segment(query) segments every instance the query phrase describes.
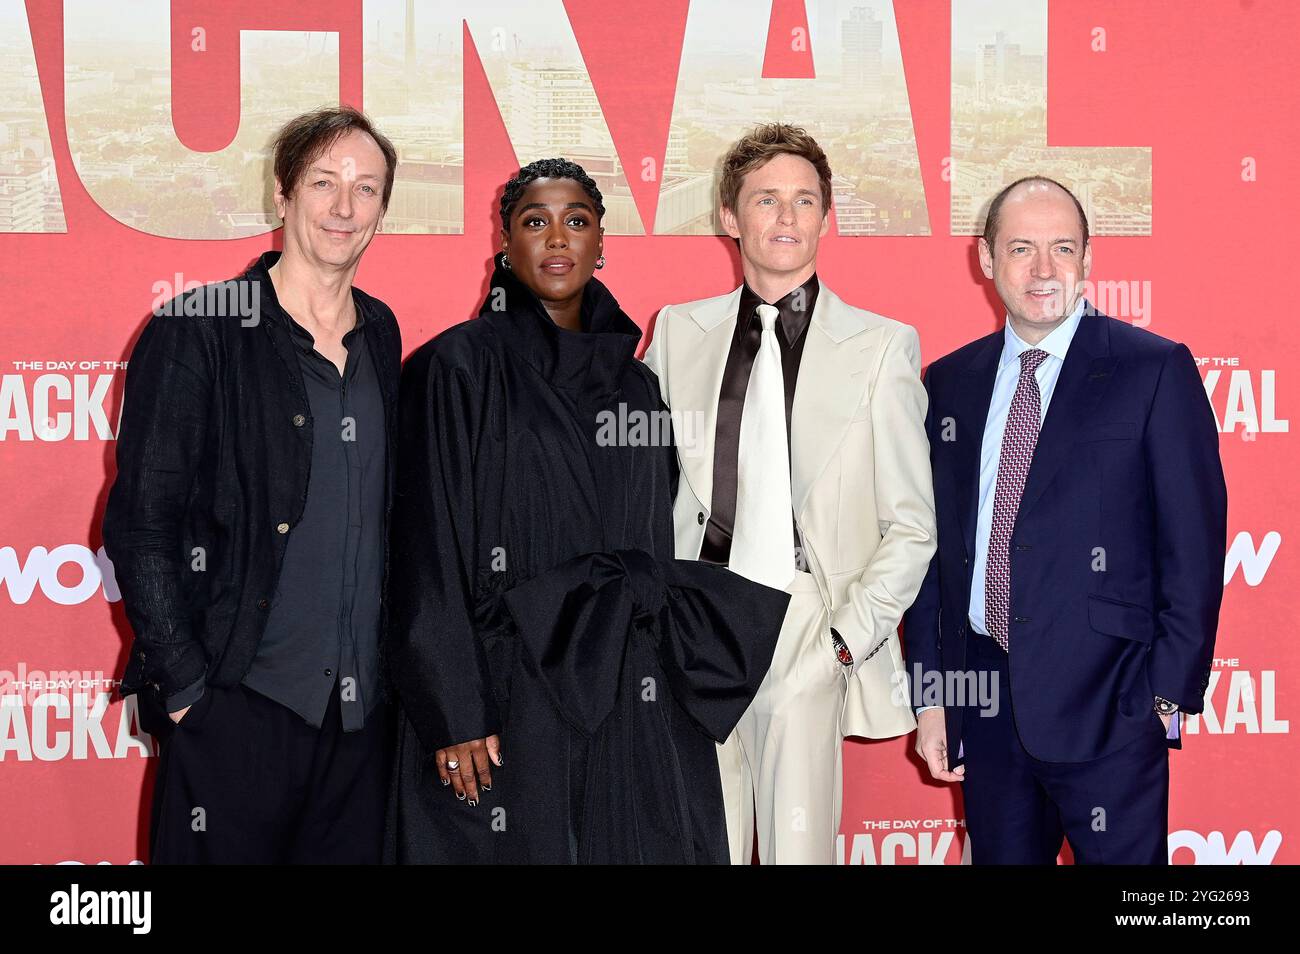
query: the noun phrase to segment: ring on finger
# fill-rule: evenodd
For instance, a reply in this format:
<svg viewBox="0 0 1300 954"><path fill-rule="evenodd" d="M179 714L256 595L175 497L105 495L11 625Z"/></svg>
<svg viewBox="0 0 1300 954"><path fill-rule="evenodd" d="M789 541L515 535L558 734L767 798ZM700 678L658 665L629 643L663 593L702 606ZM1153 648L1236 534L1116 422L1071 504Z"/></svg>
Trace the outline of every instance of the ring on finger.
<svg viewBox="0 0 1300 954"><path fill-rule="evenodd" d="M459 765L459 760L447 760L446 767L450 770L454 770L458 769Z"/></svg>

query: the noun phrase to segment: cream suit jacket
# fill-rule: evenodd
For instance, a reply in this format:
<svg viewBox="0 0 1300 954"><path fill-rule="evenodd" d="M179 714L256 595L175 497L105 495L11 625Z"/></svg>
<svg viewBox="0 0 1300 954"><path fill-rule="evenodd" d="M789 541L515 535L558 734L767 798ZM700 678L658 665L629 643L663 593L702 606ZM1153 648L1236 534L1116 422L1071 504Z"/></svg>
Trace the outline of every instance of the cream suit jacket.
<svg viewBox="0 0 1300 954"><path fill-rule="evenodd" d="M921 380L918 333L906 324L848 305L822 283L808 329L791 413L792 501L805 558L827 608L830 624L847 642L855 661L841 721L841 734L873 738L895 737L916 728L897 626L917 594L936 548L936 525L925 418L928 399ZM741 288L727 295L665 307L660 311L644 361L658 376L663 398L671 410L682 473L674 506L675 556L686 560L699 558L710 512L718 399L721 381L736 322Z"/></svg>

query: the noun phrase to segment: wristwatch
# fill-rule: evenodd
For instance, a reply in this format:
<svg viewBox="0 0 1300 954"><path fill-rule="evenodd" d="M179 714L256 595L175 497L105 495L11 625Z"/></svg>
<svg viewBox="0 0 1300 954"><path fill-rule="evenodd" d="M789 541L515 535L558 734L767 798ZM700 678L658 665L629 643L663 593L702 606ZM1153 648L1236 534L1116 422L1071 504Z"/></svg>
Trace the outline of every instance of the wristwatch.
<svg viewBox="0 0 1300 954"><path fill-rule="evenodd" d="M1177 711L1179 706L1175 703L1158 696L1154 697L1154 707L1156 712L1162 715L1170 715Z"/></svg>
<svg viewBox="0 0 1300 954"><path fill-rule="evenodd" d="M854 661L851 653L846 643L839 633L832 627L830 631L833 643L835 647L838 660L843 665L847 667L851 667Z"/></svg>

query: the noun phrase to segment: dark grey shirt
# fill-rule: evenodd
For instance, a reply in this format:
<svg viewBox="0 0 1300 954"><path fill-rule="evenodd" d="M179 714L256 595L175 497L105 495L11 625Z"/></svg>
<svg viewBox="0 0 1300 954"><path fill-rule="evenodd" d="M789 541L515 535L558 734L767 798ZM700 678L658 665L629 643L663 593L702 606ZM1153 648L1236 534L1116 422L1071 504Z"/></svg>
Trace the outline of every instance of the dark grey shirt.
<svg viewBox="0 0 1300 954"><path fill-rule="evenodd" d="M334 363L315 350L312 335L281 310L295 345L312 415L297 426L312 427L312 456L307 498L300 521L290 529L281 574L258 652L242 683L295 711L314 727L321 727L331 691L339 691L344 731L359 730L381 697L378 654L382 590L386 436L382 394L366 340L364 314L358 305L356 326L342 338L348 354L342 377Z"/></svg>

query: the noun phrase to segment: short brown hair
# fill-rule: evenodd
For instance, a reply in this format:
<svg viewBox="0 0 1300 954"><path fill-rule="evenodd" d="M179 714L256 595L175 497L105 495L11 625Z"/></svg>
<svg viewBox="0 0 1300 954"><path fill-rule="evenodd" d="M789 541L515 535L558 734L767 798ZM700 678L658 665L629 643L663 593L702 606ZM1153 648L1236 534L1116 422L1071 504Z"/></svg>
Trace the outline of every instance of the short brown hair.
<svg viewBox="0 0 1300 954"><path fill-rule="evenodd" d="M832 201L831 171L827 157L814 138L801 127L777 122L759 125L733 145L722 161L722 173L719 191L720 205L725 208L735 210L744 176L765 164L779 154L790 154L802 157L813 165L820 181L824 215L829 213Z"/></svg>
<svg viewBox="0 0 1300 954"><path fill-rule="evenodd" d="M386 165L386 175L382 195L383 208L387 209L394 182L397 163L397 153L390 140L379 131L365 114L351 106L342 105L337 107L327 107L300 115L288 121L279 131L274 142L273 168L286 198L290 197L308 165L328 150L340 138L350 131L356 130L367 134L375 141L384 157Z"/></svg>
<svg viewBox="0 0 1300 954"><path fill-rule="evenodd" d="M1006 186L992 200L986 218L982 236L992 252L1001 214L1002 206L1010 194L1021 185L1031 182L1055 186L1063 191L1072 200L1077 212L1082 233L1082 246L1088 246L1090 235L1086 214L1080 202L1070 189L1056 180L1042 175L1031 175L1019 179Z"/></svg>

